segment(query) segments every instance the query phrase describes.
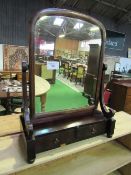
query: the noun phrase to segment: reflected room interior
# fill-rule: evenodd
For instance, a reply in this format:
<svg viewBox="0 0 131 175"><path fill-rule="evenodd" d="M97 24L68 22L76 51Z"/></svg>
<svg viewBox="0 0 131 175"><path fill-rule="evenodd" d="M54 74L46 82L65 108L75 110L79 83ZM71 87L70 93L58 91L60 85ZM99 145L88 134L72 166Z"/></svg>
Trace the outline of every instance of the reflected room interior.
<svg viewBox="0 0 131 175"><path fill-rule="evenodd" d="M99 62L99 57L101 45L101 35L100 31L98 27L88 22L73 18L61 16L43 16L36 22L35 31L35 37L34 41L35 45L35 83L35 102L35 113L48 112L53 112L65 110L69 110L82 108L86 108L90 105L93 105L95 102L96 89L98 72Z"/></svg>
<svg viewBox="0 0 131 175"><path fill-rule="evenodd" d="M70 17L58 16L42 16L36 23L34 32L35 36L34 40L35 48L34 58L35 60L35 81L36 79L35 88L35 112L38 113L44 112L44 113L83 108L87 107L95 102L97 80L98 76L99 58L101 46L101 34L99 28L91 23ZM21 113L21 109L23 104L22 99L22 61L28 61L29 57L29 50L28 46L19 46L0 44L0 50L1 54L0 57L1 61L0 70L0 115L5 115L13 113ZM104 58L104 63L107 64L107 71L105 72L104 85L105 89L104 92L104 101L107 106L112 107L111 102L111 95L113 91L112 84L115 80L126 81L130 82L131 76L131 60L128 58L108 56L106 54ZM29 80L29 73L27 70L27 83Z"/></svg>

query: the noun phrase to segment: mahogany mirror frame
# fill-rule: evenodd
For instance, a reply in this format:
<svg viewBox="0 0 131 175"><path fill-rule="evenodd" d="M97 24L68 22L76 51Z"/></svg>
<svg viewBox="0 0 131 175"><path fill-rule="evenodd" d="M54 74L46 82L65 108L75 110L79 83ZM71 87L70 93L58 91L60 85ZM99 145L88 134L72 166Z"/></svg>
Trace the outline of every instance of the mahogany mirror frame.
<svg viewBox="0 0 131 175"><path fill-rule="evenodd" d="M59 147L62 144L68 144L99 135L107 133L107 137L111 137L114 133L115 125L114 113L112 109L107 110L104 104L103 95L104 79L104 75L106 67L103 63L104 50L104 46L106 37L105 27L98 21L90 16L79 13L73 11L62 9L47 9L37 13L37 14L30 24L30 32L29 55L29 65L25 62L22 63L22 73L23 95L23 115L20 116L22 124L24 133L24 138L26 145L27 159L28 163L33 163L36 157L36 153L38 153ZM100 50L98 72L96 90L95 99L95 103L87 108L82 108L75 110L71 110L46 113L35 114L35 63L34 54L35 46L34 42L35 30L35 25L38 19L45 15L46 16L64 16L73 18L77 18L81 20L89 22L99 27L101 35L102 44ZM30 103L28 107L28 100L26 72L29 68L29 97ZM102 112L96 109L98 104L99 101ZM45 128L49 129L47 133L42 133ZM70 123L73 126L68 127ZM53 130L49 131L51 127Z"/></svg>
<svg viewBox="0 0 131 175"><path fill-rule="evenodd" d="M53 116L53 117L66 115L67 117L71 115L77 116L84 115L88 113L90 113L96 109L99 101L100 96L100 92L101 84L102 78L101 80L102 75L103 61L105 44L106 36L106 32L104 27L102 23L95 19L87 15L82 14L74 11L63 9L51 8L40 11L36 15L30 23L29 45L29 93L30 107L29 105L30 111L30 118L31 120L38 117L46 117ZM81 20L86 21L99 27L99 28L101 35L101 42L100 51L99 62L97 80L96 90L95 99L95 104L90 106L86 108L82 108L73 110L53 112L45 113L35 113L35 62L34 55L35 45L34 41L35 33L35 27L36 23L40 18L44 16L49 16L64 16L73 18L77 18ZM103 93L102 96L101 98L103 98Z"/></svg>

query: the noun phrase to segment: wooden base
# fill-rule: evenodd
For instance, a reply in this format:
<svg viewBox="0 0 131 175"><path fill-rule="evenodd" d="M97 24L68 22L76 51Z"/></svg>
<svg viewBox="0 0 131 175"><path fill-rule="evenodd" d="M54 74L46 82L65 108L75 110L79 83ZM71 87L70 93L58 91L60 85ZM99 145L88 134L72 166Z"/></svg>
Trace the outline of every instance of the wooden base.
<svg viewBox="0 0 131 175"><path fill-rule="evenodd" d="M70 121L67 122L63 124L61 122L54 126L52 125L41 127L43 126L39 127L39 126L34 128L35 142L36 153L41 153L39 152L46 151L52 149L75 142L85 139L102 134L106 133L106 122L104 118L100 117L97 118L99 119L94 118L92 120L89 116L89 118L83 118L74 122ZM96 121L94 120L96 119Z"/></svg>
<svg viewBox="0 0 131 175"><path fill-rule="evenodd" d="M27 151L27 159L29 163L33 163L35 159L36 155L36 153L38 153L56 148L65 145L72 143L89 138L103 134L107 133L107 137L111 137L114 131L114 122L112 126L111 124L112 120L107 120L103 115L101 112L95 111L92 115L81 117L68 119L64 120L60 120L52 122L48 122L40 123L38 122L33 124L34 135L31 137L27 137L25 132L25 134ZM41 117L40 120L42 121Z"/></svg>

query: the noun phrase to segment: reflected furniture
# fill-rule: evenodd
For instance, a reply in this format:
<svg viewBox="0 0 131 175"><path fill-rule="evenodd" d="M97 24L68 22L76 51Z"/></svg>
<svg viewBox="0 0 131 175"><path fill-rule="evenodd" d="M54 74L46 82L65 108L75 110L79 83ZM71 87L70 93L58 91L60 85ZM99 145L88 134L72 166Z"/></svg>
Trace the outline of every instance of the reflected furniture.
<svg viewBox="0 0 131 175"><path fill-rule="evenodd" d="M36 97L40 97L41 103L41 111L43 111L44 113L45 109L46 97L46 95L50 88L50 84L47 82L49 81L47 81L42 78L38 76L35 76L35 83L36 81L35 86L35 95Z"/></svg>
<svg viewBox="0 0 131 175"><path fill-rule="evenodd" d="M96 90L97 79L95 75L93 74L87 73L84 78L84 90L83 95L88 97L89 101L89 103L91 103L94 101L91 102L91 98L93 101L94 96L95 93L94 93Z"/></svg>
<svg viewBox="0 0 131 175"><path fill-rule="evenodd" d="M40 97L41 105L41 111L44 111L45 110L46 94L50 88L50 84L47 82L49 81L47 81L42 78L38 76L35 76L35 89L36 87L35 95L36 97ZM8 107L5 109L9 111L9 114L11 109L9 108L12 106L9 106L14 104L11 104L10 100L12 99L21 98L22 100L22 91L20 92L14 91L16 92L7 92L2 90L2 88L6 87L5 86L4 82L3 85L1 82L0 87L0 99L4 99L6 106ZM11 89L11 87L14 88L14 86L9 86ZM8 103L9 101L9 105Z"/></svg>
<svg viewBox="0 0 131 175"><path fill-rule="evenodd" d="M47 63L43 63L35 62L35 73L38 77L39 76L48 81L52 84L56 83L55 82L56 76L56 70L48 70L47 67Z"/></svg>
<svg viewBox="0 0 131 175"><path fill-rule="evenodd" d="M99 61L98 57L99 59L100 50L100 46L97 44L90 44L90 49L88 61L88 67L87 72L84 79L84 90L83 95L88 97L89 99L89 103L92 104L94 100L93 99L95 98L95 94L97 81L97 76L98 72L99 62L97 61ZM103 78L105 77L104 75Z"/></svg>
<svg viewBox="0 0 131 175"><path fill-rule="evenodd" d="M67 76L67 79L70 75L71 70L70 63L68 62L64 62L64 68L63 72L64 76Z"/></svg>
<svg viewBox="0 0 131 175"><path fill-rule="evenodd" d="M77 68L73 68L72 66L72 71L70 75L70 78L71 82L74 77L76 84L77 84L78 80L83 86L83 82L85 73L85 67L82 65L78 65ZM74 71L74 69L75 69L75 70Z"/></svg>
<svg viewBox="0 0 131 175"><path fill-rule="evenodd" d="M42 64L41 69L41 76L42 78L47 80L52 84L54 84L56 79L56 70L48 70L47 65L48 64Z"/></svg>
<svg viewBox="0 0 131 175"><path fill-rule="evenodd" d="M125 78L127 79L131 78L131 73L124 73L116 71L112 71L111 74L110 79L123 78L121 79Z"/></svg>
<svg viewBox="0 0 131 175"><path fill-rule="evenodd" d="M22 81L22 71L20 70L16 71L10 70L7 71L3 70L4 71L0 71L0 79L15 79L19 81ZM27 73L27 80L28 82L29 78L28 76L29 76L27 71L26 75Z"/></svg>
<svg viewBox="0 0 131 175"><path fill-rule="evenodd" d="M59 57L58 55L57 60L59 60L59 74L63 74L64 68L64 62L65 62L60 55Z"/></svg>
<svg viewBox="0 0 131 175"><path fill-rule="evenodd" d="M100 48L101 47L97 44L90 44L90 49L88 61L88 71L87 69L88 73L95 75L96 77L98 73L99 62Z"/></svg>

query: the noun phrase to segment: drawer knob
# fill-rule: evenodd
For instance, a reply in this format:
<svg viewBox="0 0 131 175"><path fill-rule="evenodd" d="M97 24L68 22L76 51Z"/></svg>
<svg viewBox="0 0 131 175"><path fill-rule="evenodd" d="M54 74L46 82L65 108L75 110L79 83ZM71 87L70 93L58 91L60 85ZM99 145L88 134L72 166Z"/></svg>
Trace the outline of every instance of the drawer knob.
<svg viewBox="0 0 131 175"><path fill-rule="evenodd" d="M55 145L59 145L60 144L60 140L57 138L55 138L55 142L54 140Z"/></svg>
<svg viewBox="0 0 131 175"><path fill-rule="evenodd" d="M91 133L94 134L96 133L96 129L94 127L91 129Z"/></svg>

